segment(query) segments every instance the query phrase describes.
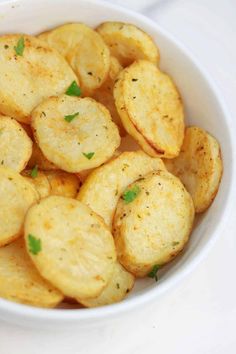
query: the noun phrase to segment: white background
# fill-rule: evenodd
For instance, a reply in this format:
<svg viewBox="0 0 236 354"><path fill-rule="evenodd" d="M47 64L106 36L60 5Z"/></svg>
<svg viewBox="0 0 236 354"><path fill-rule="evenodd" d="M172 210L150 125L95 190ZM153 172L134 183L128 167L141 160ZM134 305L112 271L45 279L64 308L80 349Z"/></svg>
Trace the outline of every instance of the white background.
<svg viewBox="0 0 236 354"><path fill-rule="evenodd" d="M228 226L206 258L197 269L172 291L151 304L149 308L141 308L131 314L100 328L76 329L62 332L24 329L0 322L0 354L92 354L199 354L236 354L236 225L235 214L232 218ZM119 0L111 2L123 3L145 13L150 16L188 46L199 60L208 70L220 88L234 117L236 112L236 0L164 0L160 1L150 0Z"/></svg>

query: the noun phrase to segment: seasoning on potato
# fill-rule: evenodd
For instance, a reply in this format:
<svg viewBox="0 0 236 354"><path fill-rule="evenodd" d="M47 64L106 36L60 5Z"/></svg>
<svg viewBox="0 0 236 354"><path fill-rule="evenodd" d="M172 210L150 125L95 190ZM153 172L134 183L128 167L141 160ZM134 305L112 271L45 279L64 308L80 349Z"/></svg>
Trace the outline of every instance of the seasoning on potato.
<svg viewBox="0 0 236 354"><path fill-rule="evenodd" d="M99 296L89 299L84 299L80 301L84 306L89 307L95 307L102 306L118 302L124 299L131 290L133 288L135 279L133 275L126 270L118 261L115 264L113 273L111 278L107 285Z"/></svg>
<svg viewBox="0 0 236 354"><path fill-rule="evenodd" d="M70 97L66 95L56 97L52 97L40 104L32 113L32 124L35 138L38 143L40 148L47 159L65 171L75 173L87 169L99 166L110 158L120 143L120 138L117 126L112 121L108 110L103 106L91 98L84 98Z"/></svg>
<svg viewBox="0 0 236 354"><path fill-rule="evenodd" d="M161 159L150 157L141 150L133 152L125 152L121 154L116 158L95 170L87 177L78 194L77 199L91 207L93 211L94 211L103 218L107 225L111 228L112 226L112 221L116 208L117 203L121 195L129 184L142 177L146 174L154 170L165 169L165 167Z"/></svg>
<svg viewBox="0 0 236 354"><path fill-rule="evenodd" d="M109 71L110 63L110 53L108 48L99 34L89 27L81 23L70 23L58 27L50 31L41 34L38 37L42 40L46 41L48 45L54 48L66 58L78 77L80 81L83 94L91 93L96 89L100 87L106 79Z"/></svg>
<svg viewBox="0 0 236 354"><path fill-rule="evenodd" d="M33 262L41 275L67 296L78 299L83 299L98 296L108 283L112 275L116 255L113 237L101 217L95 214L89 207L74 199L58 196L51 196L42 200L28 211L25 222L24 234L28 252ZM31 249L31 242L30 238L33 238L35 248Z"/></svg>
<svg viewBox="0 0 236 354"><path fill-rule="evenodd" d="M64 58L55 50L51 48L44 42L32 36L21 34L0 35L0 55L1 59L0 64L0 113L13 117L21 122L29 124L31 119L31 111L41 102L49 96L61 94L65 91L72 81L77 80L76 76L71 68Z"/></svg>
<svg viewBox="0 0 236 354"><path fill-rule="evenodd" d="M168 170L179 178L192 196L196 212L199 213L205 211L213 201L215 197L219 187L223 169L220 147L216 139L199 127L194 126L186 128L184 141L179 155L177 158L165 161Z"/></svg>
<svg viewBox="0 0 236 354"><path fill-rule="evenodd" d="M20 172L24 169L28 162L31 156L32 152L32 142L25 131L18 122L14 119L10 117L0 115L0 165L8 167L18 172Z"/></svg>
<svg viewBox="0 0 236 354"><path fill-rule="evenodd" d="M32 263L26 251L23 238L21 238L4 247L0 248L0 296L8 300L39 307L52 308L58 305L63 299L63 295L56 289L42 278Z"/></svg>
<svg viewBox="0 0 236 354"><path fill-rule="evenodd" d="M127 66L131 64L135 61L141 59L149 60L151 62L157 65L160 59L159 50L152 39L149 35L139 28L132 24L125 23L121 22L109 22L109 21L101 24L97 27L97 31L102 37L107 45L108 45L112 55L118 59L122 66Z"/></svg>
<svg viewBox="0 0 236 354"><path fill-rule="evenodd" d="M194 209L193 202L191 197L182 184L179 179L166 171L159 170L151 173L127 187L119 201L113 221L113 232L117 251L118 259L123 266L137 277L142 277L148 275L155 265L161 266L173 259L183 248L187 242L193 225L194 215Z"/></svg>
<svg viewBox="0 0 236 354"><path fill-rule="evenodd" d="M146 153L152 156L171 158L175 157L179 154L184 135L184 121L183 106L178 92L171 78L159 70L156 66L149 62L144 60L139 60L120 72L114 87L114 94L116 106L121 118L123 124L128 133L135 139Z"/></svg>
<svg viewBox="0 0 236 354"><path fill-rule="evenodd" d="M36 203L39 198L39 196L35 188L22 176L16 172L11 169L4 167L0 167L0 247L5 245L15 240L22 234L23 230L24 221L25 215L27 211L32 204Z"/></svg>

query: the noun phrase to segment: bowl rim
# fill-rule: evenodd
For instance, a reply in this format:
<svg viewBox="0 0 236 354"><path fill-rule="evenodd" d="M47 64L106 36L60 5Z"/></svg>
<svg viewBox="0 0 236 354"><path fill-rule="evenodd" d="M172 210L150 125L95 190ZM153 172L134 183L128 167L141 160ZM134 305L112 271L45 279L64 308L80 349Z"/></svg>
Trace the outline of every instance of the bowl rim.
<svg viewBox="0 0 236 354"><path fill-rule="evenodd" d="M158 286L152 288L134 298L128 298L121 302L96 308L88 308L76 310L74 309L47 309L34 307L27 305L16 303L0 298L0 312L17 317L21 317L27 320L34 319L51 322L60 321L64 324L67 322L74 323L83 320L100 320L119 314L127 312L156 298L175 285L192 271L205 257L213 245L223 229L229 217L233 207L233 202L234 198L230 196L236 194L233 186L233 182L236 170L234 161L232 157L232 162L230 180L230 184L228 189L228 193L224 201L227 206L222 212L221 217L212 233L211 237L206 243L198 255L193 258L183 267L166 279L163 283L159 283ZM228 130L230 151L232 156L234 151L236 151L236 146L233 139L233 133L229 125L233 126L233 120L220 91L215 83L202 64L198 62L192 53L188 48L165 29L160 26L151 19L141 14L129 9L101 0L79 0L89 5L90 4L104 7L108 10L115 10L139 21L152 27L155 32L159 33L171 42L188 58L199 73L205 80L209 87L214 97L222 111L225 123ZM8 4L25 3L30 2L30 0L4 0L0 3L0 7ZM34 0L34 2L44 2L46 1Z"/></svg>

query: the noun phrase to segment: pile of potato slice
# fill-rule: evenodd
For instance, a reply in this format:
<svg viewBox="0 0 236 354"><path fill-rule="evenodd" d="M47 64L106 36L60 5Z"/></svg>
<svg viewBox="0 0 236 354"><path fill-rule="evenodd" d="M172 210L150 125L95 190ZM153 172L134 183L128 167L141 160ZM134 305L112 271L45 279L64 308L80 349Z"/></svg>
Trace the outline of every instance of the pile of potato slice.
<svg viewBox="0 0 236 354"><path fill-rule="evenodd" d="M132 24L117 22L106 22L93 29L82 23L66 24L35 36L23 34L9 34L0 36L0 280L0 297L32 306L53 308L64 302L71 301L86 307L102 306L120 301L132 290L136 278L147 276L157 281L159 269L179 254L188 242L193 226L195 213L204 212L211 204L218 190L223 169L219 145L215 138L199 127L185 127L183 103L173 80L159 68L159 49L150 36Z"/></svg>

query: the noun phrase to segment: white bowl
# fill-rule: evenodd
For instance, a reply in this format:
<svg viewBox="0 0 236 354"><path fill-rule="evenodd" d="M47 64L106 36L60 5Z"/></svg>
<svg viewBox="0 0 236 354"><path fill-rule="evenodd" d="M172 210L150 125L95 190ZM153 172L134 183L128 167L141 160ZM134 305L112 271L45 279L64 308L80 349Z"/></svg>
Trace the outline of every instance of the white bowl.
<svg viewBox="0 0 236 354"><path fill-rule="evenodd" d="M216 238L222 232L231 208L233 200L232 193L232 183L235 174L233 156L234 147L230 128L232 124L227 110L215 85L201 66L195 60L186 48L151 20L133 12L107 3L90 0L20 0L0 2L0 14L1 33L14 32L37 33L66 22L80 21L92 26L96 26L103 21L112 20L126 21L137 25L149 33L155 40L161 50L161 67L173 77L182 95L186 111L186 120L188 124L195 124L205 129L215 136L221 144L224 167L223 177L217 197L208 211L201 217L196 226L186 249L179 257L162 271L159 281L156 283L149 279L139 281L127 299L120 303L100 308L73 310L51 309L41 309L18 304L0 299L0 318L17 323L38 326L64 327L72 325L99 324L102 320L118 316L127 311L139 307L145 303L151 302L173 286L195 267L194 266L201 260Z"/></svg>

